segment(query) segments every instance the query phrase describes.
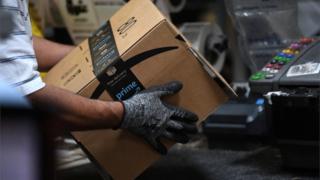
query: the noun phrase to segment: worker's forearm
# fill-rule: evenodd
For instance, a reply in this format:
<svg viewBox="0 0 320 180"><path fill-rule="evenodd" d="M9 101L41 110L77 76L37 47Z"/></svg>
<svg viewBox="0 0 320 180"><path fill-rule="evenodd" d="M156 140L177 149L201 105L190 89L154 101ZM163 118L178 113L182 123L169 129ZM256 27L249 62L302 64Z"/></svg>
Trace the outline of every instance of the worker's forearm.
<svg viewBox="0 0 320 180"><path fill-rule="evenodd" d="M53 86L47 85L46 87L28 96L34 106L44 109L50 110L55 117L59 117L55 120L61 121L65 126L71 130L86 130L95 129L110 128L114 128L118 127L121 122L123 114L123 105L119 102L108 102L97 100L91 100Z"/></svg>
<svg viewBox="0 0 320 180"><path fill-rule="evenodd" d="M52 68L52 67L69 53L74 47L74 46L60 44L41 38L34 36L33 37L33 44L36 56L38 63L38 67L40 71L47 71Z"/></svg>

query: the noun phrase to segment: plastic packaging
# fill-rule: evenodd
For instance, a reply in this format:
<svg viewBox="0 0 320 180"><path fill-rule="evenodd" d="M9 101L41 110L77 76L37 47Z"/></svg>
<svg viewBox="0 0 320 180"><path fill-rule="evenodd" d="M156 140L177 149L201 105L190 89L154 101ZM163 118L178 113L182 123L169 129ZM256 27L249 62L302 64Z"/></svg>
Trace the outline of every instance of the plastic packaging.
<svg viewBox="0 0 320 180"><path fill-rule="evenodd" d="M297 20L298 13L297 12L297 0L226 0L227 10L239 34L238 40L238 44L245 57L242 57L252 72L259 70L274 54L274 53L283 48L293 41L298 39L301 35Z"/></svg>

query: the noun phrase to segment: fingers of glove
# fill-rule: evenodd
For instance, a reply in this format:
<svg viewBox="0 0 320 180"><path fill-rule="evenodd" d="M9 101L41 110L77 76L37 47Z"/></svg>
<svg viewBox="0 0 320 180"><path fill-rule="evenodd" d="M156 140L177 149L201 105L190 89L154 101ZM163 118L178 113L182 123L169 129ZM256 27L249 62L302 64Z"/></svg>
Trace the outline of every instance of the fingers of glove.
<svg viewBox="0 0 320 180"><path fill-rule="evenodd" d="M167 124L167 129L171 131L182 131L188 134L194 134L198 133L198 131L197 127L195 123L186 123L173 120L170 120Z"/></svg>
<svg viewBox="0 0 320 180"><path fill-rule="evenodd" d="M184 126L179 122L173 121L175 120L171 120L167 122L167 128L169 129L180 130L184 129Z"/></svg>
<svg viewBox="0 0 320 180"><path fill-rule="evenodd" d="M149 138L145 138L148 143L159 153L163 155L166 155L167 153L167 148L161 143L159 139Z"/></svg>
<svg viewBox="0 0 320 180"><path fill-rule="evenodd" d="M189 142L189 137L185 134L181 132L175 132L165 131L162 135L161 137L168 138L166 139L172 140L176 142L182 143L184 144L188 142Z"/></svg>
<svg viewBox="0 0 320 180"><path fill-rule="evenodd" d="M160 97L161 97L174 94L178 92L182 89L183 86L181 82L177 81L173 81L163 85L157 86L152 87L142 92L146 93L151 92L157 93L155 94Z"/></svg>
<svg viewBox="0 0 320 180"><path fill-rule="evenodd" d="M184 127L181 129L175 129L170 127L166 128L171 131L179 131L183 132L187 134L194 134L198 133L198 129L195 123L188 123L180 122L178 123Z"/></svg>
<svg viewBox="0 0 320 180"><path fill-rule="evenodd" d="M171 117L172 119L184 122L190 123L194 123L198 121L198 116L194 113L190 111L180 107L173 106L168 104L163 104L171 110L173 111L173 115Z"/></svg>

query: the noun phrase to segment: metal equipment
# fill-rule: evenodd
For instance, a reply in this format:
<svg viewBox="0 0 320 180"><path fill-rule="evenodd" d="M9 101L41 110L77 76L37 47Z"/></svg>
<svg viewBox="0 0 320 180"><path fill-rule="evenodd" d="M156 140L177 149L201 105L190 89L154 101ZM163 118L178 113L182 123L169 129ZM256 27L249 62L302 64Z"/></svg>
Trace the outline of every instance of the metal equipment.
<svg viewBox="0 0 320 180"><path fill-rule="evenodd" d="M304 168L319 169L319 132L320 108L320 41L309 38L302 38L301 40L290 45L290 47L277 54L270 62L266 64L262 70L251 76L250 83L253 93L260 94L265 94L269 102L270 110L270 118L277 142L283 157L284 165L288 167L299 168Z"/></svg>
<svg viewBox="0 0 320 180"><path fill-rule="evenodd" d="M247 149L251 147L245 143L248 139L253 142L254 137L262 137L268 135L269 125L265 118L265 104L264 99L256 99L255 103L253 98L249 99L245 99L238 100L231 100L219 107L213 114L209 115L207 119L203 125L203 130L204 134L208 137L209 148L221 147L235 149Z"/></svg>

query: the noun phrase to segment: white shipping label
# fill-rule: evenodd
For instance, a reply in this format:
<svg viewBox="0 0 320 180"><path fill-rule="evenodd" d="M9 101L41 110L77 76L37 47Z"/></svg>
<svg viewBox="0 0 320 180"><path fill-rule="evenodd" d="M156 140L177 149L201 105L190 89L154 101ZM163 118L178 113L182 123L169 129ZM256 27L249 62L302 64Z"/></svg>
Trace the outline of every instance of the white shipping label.
<svg viewBox="0 0 320 180"><path fill-rule="evenodd" d="M307 75L318 74L320 71L320 63L311 62L307 62L309 63L297 65L290 67L289 71L287 73L287 77L302 76Z"/></svg>

